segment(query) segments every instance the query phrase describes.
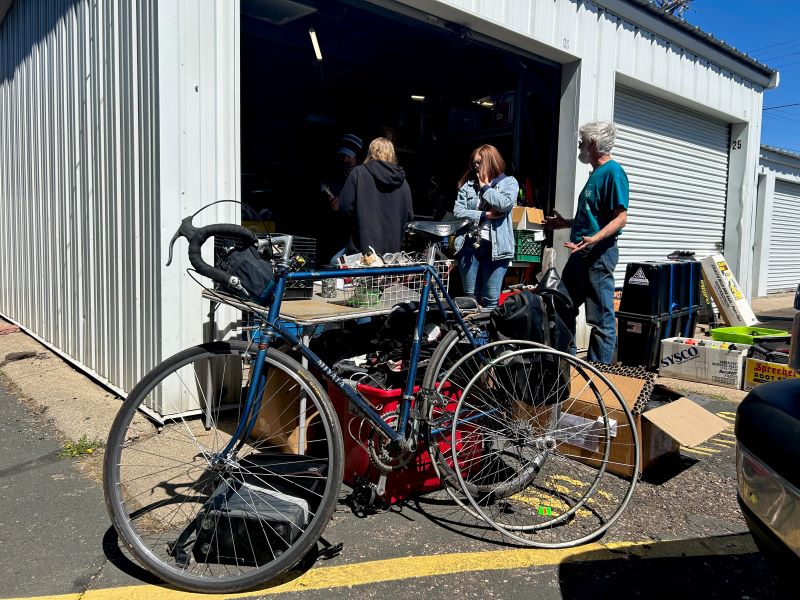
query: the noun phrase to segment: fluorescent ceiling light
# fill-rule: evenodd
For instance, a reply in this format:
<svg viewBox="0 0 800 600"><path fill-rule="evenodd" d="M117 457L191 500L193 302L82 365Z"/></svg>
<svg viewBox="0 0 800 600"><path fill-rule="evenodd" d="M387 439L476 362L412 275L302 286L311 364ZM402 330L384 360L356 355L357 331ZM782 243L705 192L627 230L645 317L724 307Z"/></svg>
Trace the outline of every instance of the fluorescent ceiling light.
<svg viewBox="0 0 800 600"><path fill-rule="evenodd" d="M417 101L421 102L425 100L425 96L421 95L411 95L411 100Z"/></svg>
<svg viewBox="0 0 800 600"><path fill-rule="evenodd" d="M309 28L309 33L317 61L322 61L323 59L321 51L316 34L314 28Z"/></svg>

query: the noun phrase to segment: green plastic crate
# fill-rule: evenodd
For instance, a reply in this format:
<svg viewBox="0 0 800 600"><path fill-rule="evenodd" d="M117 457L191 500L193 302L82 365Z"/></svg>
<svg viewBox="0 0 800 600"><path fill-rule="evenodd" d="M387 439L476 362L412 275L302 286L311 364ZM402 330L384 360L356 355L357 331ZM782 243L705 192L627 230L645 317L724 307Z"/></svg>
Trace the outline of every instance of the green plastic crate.
<svg viewBox="0 0 800 600"><path fill-rule="evenodd" d="M544 243L543 241L538 241L534 239L535 235L535 231L515 230L515 253L514 260L520 262L540 263L542 259L542 255Z"/></svg>
<svg viewBox="0 0 800 600"><path fill-rule="evenodd" d="M785 331L757 327L737 326L733 327L716 328L711 330L711 338L717 341L724 341L751 345L759 342L762 338L783 337L789 340L790 334Z"/></svg>

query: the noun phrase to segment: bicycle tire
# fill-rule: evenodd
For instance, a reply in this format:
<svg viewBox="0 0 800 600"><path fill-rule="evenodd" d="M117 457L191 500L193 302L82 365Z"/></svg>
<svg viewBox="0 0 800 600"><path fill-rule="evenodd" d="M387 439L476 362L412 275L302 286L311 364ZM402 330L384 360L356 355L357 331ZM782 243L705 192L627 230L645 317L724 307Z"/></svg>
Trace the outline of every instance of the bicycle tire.
<svg viewBox="0 0 800 600"><path fill-rule="evenodd" d="M484 486L470 482L465 483L460 482L454 470L451 452L453 439L451 429L453 413L456 405L455 400L475 373L483 366L482 353L476 350L481 346L473 346L466 341L463 332L458 328L450 331L443 337L432 356L429 369L426 370L423 382L423 389L437 391L433 395L434 401L429 404L427 415L426 441L430 456L434 457L432 464L440 479L449 490L459 490L465 485L469 486L472 494L478 495L491 492L511 494L525 485L527 477L534 477L534 473L519 473L518 481L508 481L505 493L496 486ZM505 342L515 348L521 343L536 347L544 347L533 342L522 342L515 340ZM469 511L469 503L451 493L451 497L464 508ZM489 348L498 348L493 344L489 344Z"/></svg>
<svg viewBox="0 0 800 600"><path fill-rule="evenodd" d="M445 396L439 392L440 377L465 354L472 350L473 346L466 341L466 336L459 326L447 332L437 345L432 355L423 376L422 389L433 392L434 401L430 402L426 410L427 414L425 433L425 441L432 459L432 465L441 482L449 489L460 489L460 483L452 468L452 462L449 457L451 413L455 406L451 398Z"/></svg>
<svg viewBox="0 0 800 600"><path fill-rule="evenodd" d="M487 344L485 351L517 345L516 349L495 353L462 389L451 420L452 468L473 510L481 519L515 542L539 548L562 548L580 545L601 535L620 517L633 495L639 468L638 436L631 413L618 391L603 374L585 361L553 349L527 346L531 342L512 341Z"/></svg>
<svg viewBox="0 0 800 600"><path fill-rule="evenodd" d="M340 427L327 395L311 374L293 359L270 347L267 354L259 420L248 438L239 442L224 461L219 452L230 439L240 419L256 349L246 342L233 341L204 344L183 350L155 367L132 389L111 427L104 459L104 495L111 520L126 548L141 565L163 580L189 591L227 593L249 590L294 567L317 542L337 505L343 470L343 442ZM158 428L138 411L153 402L177 401L188 396L211 407L209 429L198 419L178 417ZM306 410L301 424L298 406L304 398ZM306 435L303 447L295 434L302 429Z"/></svg>

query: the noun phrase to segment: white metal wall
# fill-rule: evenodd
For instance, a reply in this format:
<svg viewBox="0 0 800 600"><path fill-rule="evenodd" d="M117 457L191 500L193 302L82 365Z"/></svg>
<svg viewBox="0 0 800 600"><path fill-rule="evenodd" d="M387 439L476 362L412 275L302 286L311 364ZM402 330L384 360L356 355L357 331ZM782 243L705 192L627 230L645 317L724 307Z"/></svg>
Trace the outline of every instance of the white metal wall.
<svg viewBox="0 0 800 600"><path fill-rule="evenodd" d="M800 254L797 235L800 230L800 184L779 180L775 180L775 187L771 218L767 278L767 292L771 293L795 290L800 282Z"/></svg>
<svg viewBox="0 0 800 600"><path fill-rule="evenodd" d="M720 251L724 240L726 208L730 128L728 124L659 99L619 88L616 93L614 119L618 126L618 136L613 155L626 171L630 184L630 205L627 225L620 239L620 260L615 276L618 285L622 285L627 263L648 260L664 260L672 250L692 250L699 259Z"/></svg>
<svg viewBox="0 0 800 600"><path fill-rule="evenodd" d="M769 147L761 146L760 153L757 211L755 220L756 234L754 248L753 284L755 296L764 296L772 290L776 291L770 280L777 277L772 270L771 252L773 235L784 236L781 225L788 218L797 228L797 214L786 215L783 219L776 215L776 188L781 190L784 201L778 211L786 212L785 199L796 194L800 187L800 154ZM788 260L793 262L795 270L798 263L797 240L783 240L784 247L775 250L780 255L789 252ZM800 197L794 203L795 210L800 209ZM797 277L793 287L800 283L800 277ZM782 182L780 189L777 185Z"/></svg>
<svg viewBox="0 0 800 600"><path fill-rule="evenodd" d="M152 2L71 0L16 0L0 28L0 312L112 384L128 390L159 353L159 244L157 123L154 80L155 23Z"/></svg>
<svg viewBox="0 0 800 600"><path fill-rule="evenodd" d="M158 38L157 77L159 92L159 214L161 225L158 244L161 253L160 272L161 352L164 358L187 347L212 338L219 339L231 334L234 311L221 309L216 316L218 331L210 332L207 327L209 303L202 300L200 287L186 269L190 267L185 239L176 242L173 266L165 267L168 245L182 219L210 203L225 199L240 200L239 19L239 0L171 0L157 3ZM196 225L240 222L240 206L225 202L203 212L195 221ZM170 408L152 407L161 414L184 413L198 409L198 394L180 388L181 398L170 397ZM207 246L206 260L213 260L210 242Z"/></svg>

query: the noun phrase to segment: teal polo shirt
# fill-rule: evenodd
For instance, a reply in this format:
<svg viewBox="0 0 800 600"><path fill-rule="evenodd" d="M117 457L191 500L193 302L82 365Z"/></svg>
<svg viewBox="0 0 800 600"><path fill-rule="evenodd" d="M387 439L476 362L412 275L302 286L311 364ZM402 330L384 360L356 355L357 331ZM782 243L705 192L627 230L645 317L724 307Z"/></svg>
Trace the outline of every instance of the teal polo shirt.
<svg viewBox="0 0 800 600"><path fill-rule="evenodd" d="M608 161L590 173L589 178L579 196L577 209L570 233L570 242L579 243L584 236L590 236L596 234L612 220L614 209L621 207L627 210L629 201L629 184L627 176L620 164L613 159Z"/></svg>

